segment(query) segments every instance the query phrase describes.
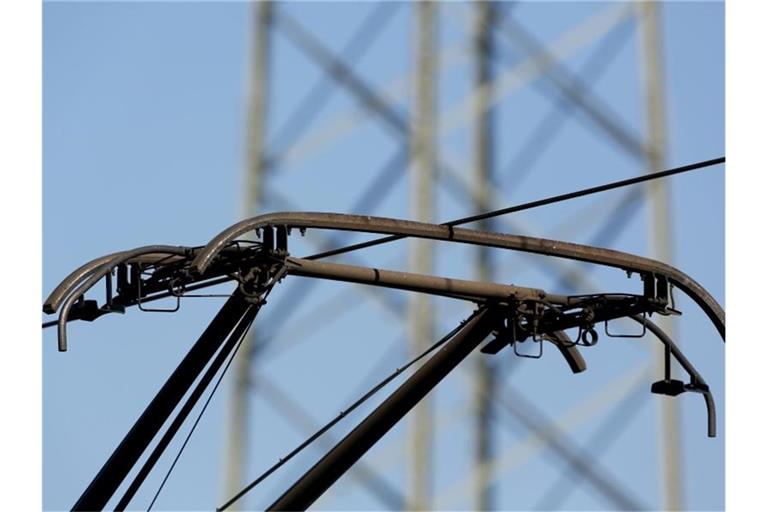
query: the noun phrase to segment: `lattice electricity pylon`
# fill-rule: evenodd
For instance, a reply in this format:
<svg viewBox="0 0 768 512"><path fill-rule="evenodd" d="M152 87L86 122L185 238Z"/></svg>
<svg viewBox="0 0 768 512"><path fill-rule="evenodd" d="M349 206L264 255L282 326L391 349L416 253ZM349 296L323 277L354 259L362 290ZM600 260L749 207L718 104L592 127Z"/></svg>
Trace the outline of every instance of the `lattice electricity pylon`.
<svg viewBox="0 0 768 512"><path fill-rule="evenodd" d="M383 78L358 65L381 32L396 19L398 4L373 4L347 42L334 51L311 17L287 4L261 3L257 5L249 138L249 163L244 212L249 215L267 208L294 209L298 203L268 183L280 181L282 172L299 167L334 141L354 133L363 120L373 119L397 144L389 160L363 184L345 181L344 195L359 190L360 197L347 211L374 214L411 161L410 202L407 217L428 222L434 219L434 199L443 189L454 200L480 212L505 202L497 184L507 173L516 180L533 179L528 172L546 152L568 114L582 121L626 157L654 169L664 168L666 147L663 75L655 4L648 2L599 6L593 15L549 45L540 43L535 26L518 21L516 11L530 7L525 4L480 2L470 5L422 3L411 7L414 28L412 104L406 107L407 88L378 87ZM592 90L593 84L608 69L636 26L642 35L647 136L643 136ZM610 245L636 216L646 197L650 199L652 254L664 261L671 261L667 192L661 184L647 191L633 190L620 198L600 220L593 239L597 245ZM494 465L492 412L496 386L493 367L479 357L475 389L474 468L472 509L492 509L491 486ZM554 98L554 106L533 130L507 165L499 167L495 142L502 138L493 117L504 112L504 102L530 80L534 91ZM414 412L406 497L394 499L391 490L372 491L383 507L429 508L432 498L430 416L428 408ZM323 72L304 97L290 97L296 108L278 124L267 116L269 103L288 96L272 71L283 63L270 57L281 35ZM674 402L660 403L664 433L659 442L664 508L682 509L678 420ZM242 483L242 454L248 454L245 404L253 388L249 383L255 371L252 357L244 357L236 383L229 456L228 493ZM461 27L458 48L464 47L471 70L470 93L447 112L435 112L443 77L461 64L462 54L436 37L453 23ZM386 310L409 318L411 343L419 350L431 337L432 314L425 299L417 297L407 310L379 295ZM359 103L358 110L311 131L324 100L336 90L343 91ZM578 270L546 262L536 264L559 276L559 284L572 289L583 288L588 279ZM448 142L440 141L462 124L471 124L471 164ZM413 272L428 272L434 257L427 244L414 242L409 257ZM480 280L490 280L498 271L486 252L479 248L469 267ZM599 48L576 73L565 62L574 52L599 39ZM503 230L541 233L530 220L512 218ZM587 224L587 212L576 215ZM345 158L339 157L336 165L345 166ZM627 501L608 501L614 507ZM327 198L336 210L339 202Z"/></svg>
<svg viewBox="0 0 768 512"><path fill-rule="evenodd" d="M578 347L593 347L599 339L595 326L604 323L607 336L609 320L630 318L649 331L664 345L664 378L651 386L652 393L675 396L688 391L702 394L706 402L709 437L717 435L714 403L707 383L668 336L648 316L679 315L671 292L674 287L693 299L725 340L725 313L715 299L691 277L665 263L621 252L554 240L479 231L456 227L477 217L440 225L369 216L291 212L270 214L248 219L227 228L201 247L150 245L106 255L82 265L61 282L46 300L42 309L49 314L57 313L59 351L67 351L67 323L74 320L94 320L109 313L123 313L131 305L152 312L146 305L161 298L175 297L178 306L189 291L230 281L237 281L237 287L75 504L74 510L104 509L173 414L177 413L121 496L115 509L124 510L222 367L222 377L270 291L287 276L333 280L435 295L476 304L475 312L444 338L381 383L220 507L227 508L411 365L437 349L435 354L272 504L269 510L303 510L309 507L476 348L492 335L493 339L480 350L492 355L509 346L520 356L541 358L545 343L555 344L575 374L587 369ZM642 294L594 293L579 295L558 295L540 289L325 262L326 257L408 237L464 244L566 258L619 269L642 277ZM289 234L298 231L303 235L308 229L335 230L382 234L385 238L300 258L289 255ZM85 297L102 280L106 289L103 302ZM688 375L688 383L672 378L672 357ZM528 341L538 346L537 356L521 354L516 347ZM574 341L563 331L577 327L580 333ZM253 232L259 241L242 238Z"/></svg>

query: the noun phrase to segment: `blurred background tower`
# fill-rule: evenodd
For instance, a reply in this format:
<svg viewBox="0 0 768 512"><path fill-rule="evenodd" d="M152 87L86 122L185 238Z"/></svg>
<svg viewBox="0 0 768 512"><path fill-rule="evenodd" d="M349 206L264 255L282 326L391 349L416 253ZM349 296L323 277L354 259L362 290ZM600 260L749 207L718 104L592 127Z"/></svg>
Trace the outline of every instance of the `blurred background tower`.
<svg viewBox="0 0 768 512"><path fill-rule="evenodd" d="M653 2L599 4L596 13L552 43L546 43L515 18L516 4L480 1L469 4L418 3L408 4L382 3L366 5L367 13L341 50L332 50L321 37L313 35L312 17L296 5L267 2L254 3L247 155L243 212L250 215L269 210L307 209L305 203L292 201L283 186L267 185L315 150L350 132L356 125L374 118L398 146L383 166L358 170L368 178L341 182L343 201L356 197L353 206L335 209L372 215L401 173L408 169L410 205L399 216L427 222L443 220L437 213L438 198L447 195L464 213L484 211L506 204L517 183L534 179L528 174L568 116L575 117L638 167L650 171L664 168L666 147L663 74L658 11ZM630 506L658 506L630 491L589 460L590 452L572 443L564 432L522 395L498 395L500 365L508 371L511 365L478 355L475 359L470 408L472 460L468 468L470 502L459 502L479 511L497 508L492 482L504 463L496 447L500 423L515 419L524 426L530 450L550 450L562 468L579 470L579 479L564 479L539 501L538 508L560 505L565 498L563 486L588 484L612 509ZM496 225L480 223L477 229L536 233L544 237L576 239L580 224L593 225L591 243L610 247L643 203L650 209L651 254L672 264L669 195L662 180L650 185L647 196L632 190L609 208L581 208L563 225L538 230L517 216ZM259 459L258 449L247 441L255 428L252 418L264 412L248 405L259 395L309 433L314 422L299 401L253 374L263 348L258 330L239 359L230 409L225 494L230 496L246 483L246 459ZM432 398L409 414L405 485L399 487L361 463L359 479L381 507L419 509L442 508L455 502L435 500L443 490L437 483L440 421ZM641 50L643 88L647 136L642 137L591 90L591 73L596 81L634 26ZM384 25L409 19L411 76L383 87L356 66ZM664 509L685 509L682 490L679 421L675 401L656 397L662 429L654 438L659 447L660 494ZM502 100L528 84L555 104L538 126L512 114L515 135L530 131L509 166L496 165L501 152L496 145L510 139L509 126L499 134L495 112ZM278 131L270 103L295 88L276 85L283 78L275 77L273 38L283 37L322 75L307 91L282 102L294 105L291 115L282 114ZM414 353L423 350L437 335L433 301L417 294L404 304L381 292L371 292L389 313L409 326L407 331ZM550 261L531 263L523 257L515 260L519 265L536 266L563 289L589 291L595 287L583 268ZM306 136L319 111L337 89L352 97L356 112ZM409 268L416 273L439 273L432 242L409 241ZM466 101L453 109L444 109L443 83L459 67L468 75ZM488 250L476 249L465 272L481 280L499 279ZM579 75L564 63L573 54L601 39L610 40L584 60ZM594 436L616 437L623 427L610 416ZM451 48L441 36L447 23L454 33L459 25L464 43ZM279 304L273 318L288 310L283 305L302 300L295 294ZM332 247L342 240L313 240L317 248ZM284 324L306 329L292 312ZM659 351L654 351L654 376L661 372ZM472 154L471 164L462 167L460 153ZM638 385L632 384L622 394L634 397ZM542 187L536 197L548 196L552 189Z"/></svg>
<svg viewBox="0 0 768 512"><path fill-rule="evenodd" d="M436 19L435 12L439 4L421 0L417 6L414 40L416 49L413 70L415 90L410 143L411 161L411 219L423 222L434 222L433 189L433 177L435 166L435 81ZM430 398L426 397L411 412L410 453L410 462L406 500L407 505L417 510L429 509L429 497L431 492L432 438L432 411ZM432 317L431 299L428 295L413 294L408 313L414 357L428 348L433 342L434 333ZM426 240L411 240L411 272L423 274L434 274L432 244Z"/></svg>
<svg viewBox="0 0 768 512"><path fill-rule="evenodd" d="M253 8L254 18L253 42L251 47L252 61L252 77L250 83L247 134L247 165L244 178L244 193L242 211L245 218L256 215L262 203L262 185L265 153L264 148L267 116L269 84L268 76L270 52L270 23L271 1L255 3ZM247 419L250 388L252 384L250 377L251 362L255 354L258 341L258 328L253 326L234 362L235 383L233 387L233 397L231 402L229 442L225 465L227 486L225 491L227 495L234 495L241 487L243 468L243 457L248 451L247 439L249 424Z"/></svg>
<svg viewBox="0 0 768 512"><path fill-rule="evenodd" d="M476 95L473 144L474 168L473 172L476 209L477 213L491 210L490 190L494 156L493 147L494 135L492 91L493 50L494 40L493 36L495 11L498 4L482 0L476 3L472 36L475 81L477 94ZM492 360L476 353L476 404L475 459L478 470L478 477L473 507L477 510L488 510L493 508L490 485L491 479L489 473L492 457L493 440L492 435L491 410L495 381ZM490 283L493 279L490 257L491 252L488 248L478 247L476 251L476 279ZM493 231L491 221L482 221L477 228L484 231Z"/></svg>
<svg viewBox="0 0 768 512"><path fill-rule="evenodd" d="M652 2L638 2L639 17L643 30L645 89L647 110L646 114L648 169L660 169L666 166L667 139L661 33L657 5ZM659 417L662 435L659 446L663 469L660 473L664 499L664 510L680 510L684 507L681 492L681 479L679 417L676 401L662 400L659 404ZM674 264L674 257L671 247L674 234L670 229L671 221L670 194L664 181L649 186L649 197L652 215L649 220L651 241L656 259ZM669 321L669 317L661 317L658 323L673 339L677 338L674 323ZM657 375L663 372L663 350L658 346L653 348Z"/></svg>

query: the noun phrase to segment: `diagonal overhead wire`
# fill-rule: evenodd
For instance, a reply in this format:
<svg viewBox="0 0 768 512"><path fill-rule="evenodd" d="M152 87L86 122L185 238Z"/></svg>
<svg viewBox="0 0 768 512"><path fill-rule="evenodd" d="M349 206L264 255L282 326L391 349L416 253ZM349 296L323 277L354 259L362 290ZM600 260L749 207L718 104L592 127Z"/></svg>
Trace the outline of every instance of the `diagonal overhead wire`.
<svg viewBox="0 0 768 512"><path fill-rule="evenodd" d="M705 168L724 163L725 156L660 171L646 174L632 178L617 181L602 185L579 190L505 208L466 217L443 223L441 225L453 227L499 216L522 211L616 189ZM407 238L407 235L392 235L308 256L304 259L315 260L347 253Z"/></svg>
<svg viewBox="0 0 768 512"><path fill-rule="evenodd" d="M291 420L292 424L303 431L311 433L317 431L319 427L311 416L303 409L302 405L295 400L268 379L259 378L255 375L251 375L251 385L258 386L263 392L263 396L278 410L287 418ZM359 461L351 470L350 475L358 480L375 496L379 499L383 506L390 510L399 510L404 508L404 498L400 492L380 476L378 472L366 465L365 461ZM330 449L336 444L336 440L321 438L324 444L320 448Z"/></svg>
<svg viewBox="0 0 768 512"><path fill-rule="evenodd" d="M446 335L418 355L403 366L398 368L392 373L373 387L350 406L321 428L263 473L217 509L219 511L226 509L237 501L248 492L263 481L278 469L344 418L355 410L402 373L449 341L468 322L484 310L478 309Z"/></svg>
<svg viewBox="0 0 768 512"><path fill-rule="evenodd" d="M459 219L442 223L443 226L453 227L474 222L481 220L553 204L564 201L633 185L653 180L702 169L725 163L726 158L723 156L661 171L646 174L631 178L550 197ZM391 235L372 240L330 250L305 257L305 259L314 260L343 254L407 238L407 235Z"/></svg>

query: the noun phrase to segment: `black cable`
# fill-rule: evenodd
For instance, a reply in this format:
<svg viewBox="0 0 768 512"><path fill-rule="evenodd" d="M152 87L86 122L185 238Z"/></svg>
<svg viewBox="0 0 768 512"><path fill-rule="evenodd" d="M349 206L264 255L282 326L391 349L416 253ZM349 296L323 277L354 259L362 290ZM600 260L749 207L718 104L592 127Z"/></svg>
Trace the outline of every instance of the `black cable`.
<svg viewBox="0 0 768 512"><path fill-rule="evenodd" d="M155 494L147 510L149 512L154 504L173 470L201 419L227 371L238 352L246 336L251 324L248 324L241 334L239 340L227 362L190 430ZM266 299L272 290L274 286L285 274L285 269L283 266L278 272L266 289L261 301L255 311L251 323L262 306L266 303Z"/></svg>
<svg viewBox="0 0 768 512"><path fill-rule="evenodd" d="M255 479L233 497L216 510L221 511L233 504L248 492L263 481L278 469L344 418L355 410L375 394L406 370L441 346L454 336L464 325L483 310L478 309L451 331L426 350L402 367L398 368L391 374L380 382L346 409L308 438Z"/></svg>
<svg viewBox="0 0 768 512"><path fill-rule="evenodd" d="M115 511L123 511L127 509L130 502L157 462L182 426L187 417L192 411L210 383L230 356L234 348L239 345L255 318L260 308L252 304L245 313L240 321L235 327L202 377L178 413L140 469L116 506Z"/></svg>
<svg viewBox="0 0 768 512"><path fill-rule="evenodd" d="M248 329L245 329L241 337L233 351L222 372L216 382L191 428L161 483L147 509L148 512L150 511L171 474L190 439L201 419L215 393L228 369L238 352L246 336Z"/></svg>
<svg viewBox="0 0 768 512"><path fill-rule="evenodd" d="M42 325L42 329L47 329L45 328L51 327L57 325L58 321L56 320L51 320L53 321L43 322ZM75 319L71 319L70 321L77 320Z"/></svg>
<svg viewBox="0 0 768 512"><path fill-rule="evenodd" d="M405 506L405 500L400 491L380 475L375 469L366 465L364 461L360 461L350 472L350 477L358 479L361 484L381 502L381 507L385 510L403 510ZM312 432L319 427L313 418L305 412L301 404L295 401L267 379L257 379L253 386L260 388L263 396L270 401L274 407L278 410L297 427L304 426L303 430ZM316 440L320 445L315 448L329 450L339 441L330 437ZM281 484L277 488L288 488L293 482L289 481ZM283 475L292 479L293 475ZM377 377L382 373L376 372Z"/></svg>
<svg viewBox="0 0 768 512"><path fill-rule="evenodd" d="M444 226L453 227L507 214L552 204L597 193L624 187L640 183L712 166L725 163L725 156L699 162L658 172L646 174L633 178L618 181L607 184L555 196L505 208L450 221L440 224ZM407 238L407 235L392 235L368 241L343 247L305 257L305 259L314 260L342 254Z"/></svg>

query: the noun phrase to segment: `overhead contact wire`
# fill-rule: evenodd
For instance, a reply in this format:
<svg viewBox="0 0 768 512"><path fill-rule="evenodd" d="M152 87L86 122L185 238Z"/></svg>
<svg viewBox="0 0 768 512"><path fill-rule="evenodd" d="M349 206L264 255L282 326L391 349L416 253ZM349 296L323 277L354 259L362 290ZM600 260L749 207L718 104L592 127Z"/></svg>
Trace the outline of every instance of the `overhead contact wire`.
<svg viewBox="0 0 768 512"><path fill-rule="evenodd" d="M653 173L646 174L633 178L627 179L538 200L442 223L443 226L453 227L508 214L522 211L611 190L633 185L674 175L701 169L724 163L725 156ZM343 254L407 238L407 235L391 235L339 248L305 257L305 259L314 260Z"/></svg>

